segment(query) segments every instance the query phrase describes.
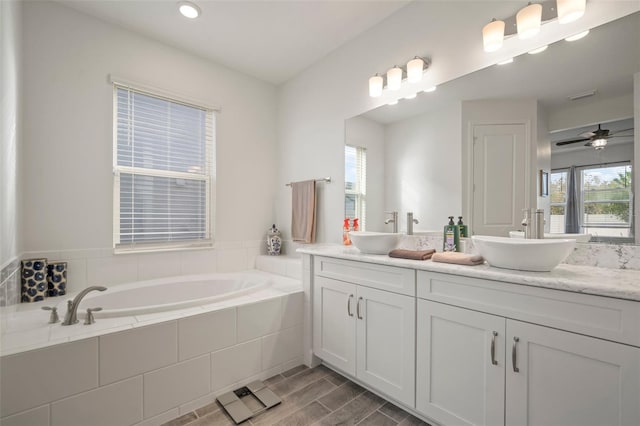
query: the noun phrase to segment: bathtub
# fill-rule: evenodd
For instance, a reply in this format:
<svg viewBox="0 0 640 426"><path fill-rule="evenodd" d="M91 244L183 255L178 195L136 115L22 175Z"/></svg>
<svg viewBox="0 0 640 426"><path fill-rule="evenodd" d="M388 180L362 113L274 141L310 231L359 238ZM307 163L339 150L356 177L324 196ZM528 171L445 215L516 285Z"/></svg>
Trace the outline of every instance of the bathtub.
<svg viewBox="0 0 640 426"><path fill-rule="evenodd" d="M78 317L83 319L87 309L99 307L103 310L93 314L97 318L107 318L140 315L180 309L214 303L253 293L271 286L273 282L272 278L259 273L248 271L239 273L194 275L158 279L113 286L102 292L95 291L85 296L78 309ZM66 300L58 304L58 312L66 312Z"/></svg>

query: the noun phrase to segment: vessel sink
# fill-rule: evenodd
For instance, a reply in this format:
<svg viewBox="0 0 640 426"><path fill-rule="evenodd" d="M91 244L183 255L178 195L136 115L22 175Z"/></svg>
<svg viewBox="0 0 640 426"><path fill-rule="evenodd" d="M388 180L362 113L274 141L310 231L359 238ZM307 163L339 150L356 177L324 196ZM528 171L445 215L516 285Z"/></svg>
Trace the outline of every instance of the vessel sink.
<svg viewBox="0 0 640 426"><path fill-rule="evenodd" d="M475 248L491 266L507 269L544 272L550 271L567 258L575 246L576 239L526 239L490 236L471 236Z"/></svg>
<svg viewBox="0 0 640 426"><path fill-rule="evenodd" d="M367 232L365 231L353 231L349 233L353 245L360 250L360 252L368 254L387 254L399 244L402 234L398 233Z"/></svg>
<svg viewBox="0 0 640 426"><path fill-rule="evenodd" d="M573 239L580 243L584 243L589 242L592 236L591 234L577 234L555 233L544 233L544 239ZM510 231L508 235L512 238L524 238L524 231Z"/></svg>

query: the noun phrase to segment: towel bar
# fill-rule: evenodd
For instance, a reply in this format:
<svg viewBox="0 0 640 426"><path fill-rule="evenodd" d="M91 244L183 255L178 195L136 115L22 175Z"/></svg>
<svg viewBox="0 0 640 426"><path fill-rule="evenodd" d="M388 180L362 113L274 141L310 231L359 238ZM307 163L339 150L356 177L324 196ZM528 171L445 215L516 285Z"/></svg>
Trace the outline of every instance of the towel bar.
<svg viewBox="0 0 640 426"><path fill-rule="evenodd" d="M331 177L325 177L323 178L315 179L316 182L322 182L331 183L332 180ZM286 186L291 186L293 182L291 182L286 184L284 185Z"/></svg>

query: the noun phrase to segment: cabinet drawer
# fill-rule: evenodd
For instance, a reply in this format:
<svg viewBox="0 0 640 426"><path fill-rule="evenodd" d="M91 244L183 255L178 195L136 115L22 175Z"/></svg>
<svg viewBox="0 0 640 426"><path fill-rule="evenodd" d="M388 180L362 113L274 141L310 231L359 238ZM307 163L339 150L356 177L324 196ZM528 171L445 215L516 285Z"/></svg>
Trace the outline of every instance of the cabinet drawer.
<svg viewBox="0 0 640 426"><path fill-rule="evenodd" d="M623 343L640 346L640 303L631 301L502 282L422 271L417 272L417 291L418 297L529 322Z"/></svg>
<svg viewBox="0 0 640 426"><path fill-rule="evenodd" d="M323 257L314 257L314 275L359 284L365 286L411 296L415 296L416 292L416 270L410 269L380 265L368 263Z"/></svg>

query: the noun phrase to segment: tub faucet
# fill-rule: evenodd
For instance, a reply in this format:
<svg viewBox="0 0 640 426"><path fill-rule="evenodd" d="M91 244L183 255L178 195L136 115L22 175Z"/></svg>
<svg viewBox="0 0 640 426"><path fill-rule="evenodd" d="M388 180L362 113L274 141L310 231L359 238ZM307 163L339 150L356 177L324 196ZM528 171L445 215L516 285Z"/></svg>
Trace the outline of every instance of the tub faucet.
<svg viewBox="0 0 640 426"><path fill-rule="evenodd" d="M393 233L397 233L398 231L398 213L397 211L394 211L390 212L385 212L386 214L390 214L392 217L389 219L387 219L383 222L386 224L392 223L393 225Z"/></svg>
<svg viewBox="0 0 640 426"><path fill-rule="evenodd" d="M64 320L61 325L65 326L75 324L79 322L77 318L77 311L80 303L85 296L90 292L95 290L98 291L104 291L108 288L101 286L92 286L83 290L72 300L68 300L67 305L67 311Z"/></svg>
<svg viewBox="0 0 640 426"><path fill-rule="evenodd" d="M413 212L407 212L407 235L413 235L413 225L419 223L419 221L413 217Z"/></svg>

